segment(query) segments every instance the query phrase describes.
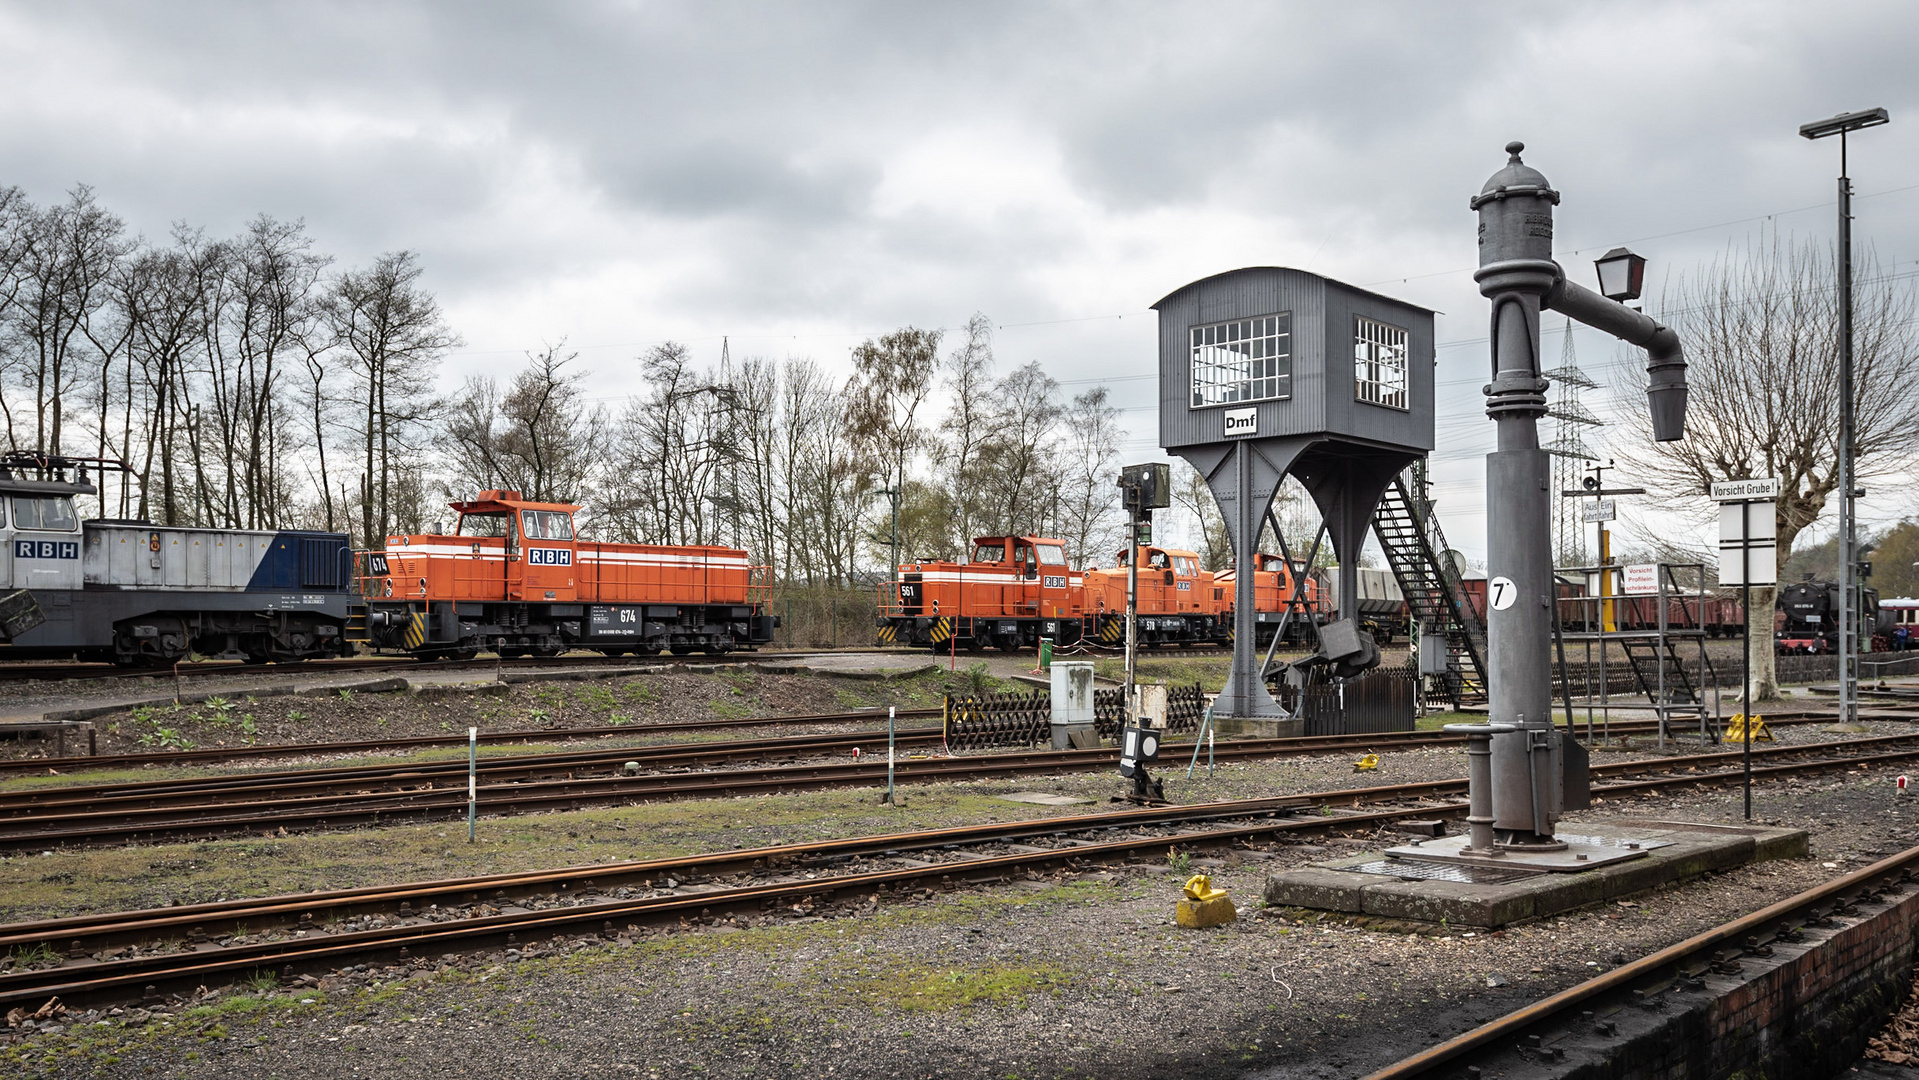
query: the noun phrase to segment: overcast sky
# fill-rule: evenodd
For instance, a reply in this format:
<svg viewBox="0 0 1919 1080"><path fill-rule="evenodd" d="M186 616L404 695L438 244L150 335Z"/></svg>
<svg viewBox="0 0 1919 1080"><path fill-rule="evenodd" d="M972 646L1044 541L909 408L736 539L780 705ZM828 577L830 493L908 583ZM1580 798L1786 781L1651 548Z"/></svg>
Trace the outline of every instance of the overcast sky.
<svg viewBox="0 0 1919 1080"><path fill-rule="evenodd" d="M1108 381L1134 435L1128 458L1155 457L1153 301L1191 279L1247 264L1302 267L1440 310L1439 498L1456 547L1483 552L1485 305L1471 281L1475 220L1466 205L1516 138L1562 193L1559 260L1591 285L1590 258L1625 241L1650 260L1654 285L1768 229L1829 238L1837 146L1798 139L1798 124L1842 111L1885 105L1894 124L1852 140L1860 234L1889 263L1919 260L1919 5L1895 3L1333 4L1087 4L205 3L0 3L0 180L49 202L78 182L152 238L180 219L225 235L259 212L304 220L322 248L353 264L390 249L414 249L466 346L449 359L447 379L510 368L525 350L565 337L593 371L593 393L610 399L632 389L632 358L651 343L674 338L715 359L724 334L737 354L807 355L838 365L861 338L902 325L957 327L976 309L996 320L1001 368L1036 358L1071 391ZM1603 383L1627 354L1581 331L1578 358ZM1869 498L1867 522L1919 511L1908 494Z"/></svg>

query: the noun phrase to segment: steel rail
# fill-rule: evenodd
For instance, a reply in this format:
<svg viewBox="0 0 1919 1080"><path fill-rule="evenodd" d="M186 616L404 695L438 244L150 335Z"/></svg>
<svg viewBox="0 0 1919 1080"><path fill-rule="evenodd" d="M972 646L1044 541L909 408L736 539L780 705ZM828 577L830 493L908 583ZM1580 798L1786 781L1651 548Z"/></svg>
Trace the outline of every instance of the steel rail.
<svg viewBox="0 0 1919 1080"><path fill-rule="evenodd" d="M742 649L718 655L699 654L638 656L632 655L570 654L552 657L487 657L468 660L429 660L373 654L366 658L315 659L287 664L255 665L237 661L206 660L181 662L176 671L182 677L216 676L234 674L275 676L317 673L347 673L393 671L437 671L495 668L503 671L555 667L630 667L653 668L692 665L735 665L834 655L840 650L790 650L771 652ZM70 664L28 660L0 660L0 681L60 681L174 677L176 667L121 667L103 662L75 662ZM881 652L878 648L858 652Z"/></svg>
<svg viewBox="0 0 1919 1080"><path fill-rule="evenodd" d="M624 921L658 922L789 901L831 898L840 892L879 894L898 885L934 880L944 887L1006 879L1012 872L1063 862L1102 862L1171 846L1226 843L1292 831L1314 832L1383 824L1413 815L1434 813L1434 807L1420 807L1320 818L1280 820L1201 833L1145 836L872 872L755 885L696 893L629 899L327 935L322 938L197 948L192 954L153 953L120 960L70 962L59 968L0 973L0 1004L40 999L51 994L67 998L165 981L198 980L221 975L461 941L496 940L509 933L542 933L599 923L602 934Z"/></svg>
<svg viewBox="0 0 1919 1080"><path fill-rule="evenodd" d="M158 807L180 798L203 798L230 794L255 801L272 794L295 800L304 792L320 794L350 791L365 794L367 788L387 784L409 788L451 777L464 778L469 770L467 761L452 758L418 762L342 766L209 776L51 786L0 792L0 823L51 807L132 803ZM872 744L877 732L831 733L705 743L666 743L479 758L477 773L495 783L564 774L586 768L634 761L650 767L688 767L741 760L828 753ZM916 747L940 742L940 728L918 726L899 730L898 739Z"/></svg>
<svg viewBox="0 0 1919 1080"><path fill-rule="evenodd" d="M1913 848L1836 878L1612 970L1480 1026L1366 1076L1363 1080L1415 1080L1476 1051L1481 1051L1536 1026L1556 1021L1575 1007L1638 984L1661 981L1665 975L1722 946L1791 928L1809 912L1837 899L1890 889L1903 890L1919 863L1919 847Z"/></svg>
<svg viewBox="0 0 1919 1080"><path fill-rule="evenodd" d="M289 915L344 907L385 906L467 893L476 904L488 890L568 887L576 881L589 890L629 876L742 867L771 870L977 844L1224 818L1264 818L1256 823L1192 833L1142 836L873 872L705 891L395 926L308 939L197 947L189 954L162 953L102 961L80 960L54 968L0 974L0 1002L99 993L157 981L193 980L243 971L390 952L414 946L470 940L496 940L504 933L556 931L598 921L606 933L617 918L655 922L747 906L872 889L874 896L897 884L938 878L942 885L1004 879L1010 871L1061 862L1104 861L1162 847L1231 844L1285 833L1340 832L1415 817L1464 813L1465 803L1420 803L1409 807L1305 818L1279 818L1286 810L1373 798L1406 799L1407 787L1398 786L1318 792L1268 799L1048 819L679 858L434 882L54 920L0 927L0 945L32 947L72 938L69 954L84 953L88 938L118 940L215 922ZM1600 793L1730 782L1739 774L1728 771L1605 785ZM1906 753L1769 766L1754 775L1788 774L1911 755ZM1454 781L1415 785L1431 789Z"/></svg>
<svg viewBox="0 0 1919 1080"><path fill-rule="evenodd" d="M361 791L272 802L205 804L19 816L0 819L0 850L182 839L267 830L351 825L411 820L465 808L465 792L457 786L436 787L422 778L423 788L369 795ZM690 773L663 773L542 780L489 785L481 802L491 811L517 813L666 798L749 795L873 784L885 774L884 762L822 764ZM969 780L1110 767L1117 758L1115 749L1043 751L969 758L910 759L896 768L901 780ZM1600 764L1591 768L1594 776L1618 776L1732 763L1741 756L1733 751ZM1913 743L1919 733L1768 747L1755 753L1761 759ZM1216 748L1222 759L1262 758L1290 752L1289 739L1231 741ZM1394 790L1413 794L1463 789L1464 779L1399 784ZM1879 762L1919 757L1919 747L1873 756Z"/></svg>
<svg viewBox="0 0 1919 1080"><path fill-rule="evenodd" d="M209 777L127 782L107 781L86 785L65 785L12 794L0 792L0 808L24 804L42 805L61 794L83 793L93 799L112 797L119 793L182 789L198 785L244 787L256 780L280 778L307 779L341 776L375 778L384 770L413 779L421 770L439 767L434 761L293 769L242 774L228 780ZM500 742L565 735L593 737L666 735L715 729L858 721L880 718L876 710L830 714L813 714L746 720L696 721L679 724L640 725L576 729L511 731L479 736L480 740ZM1381 747L1413 747L1460 742L1461 737L1430 731L1290 737L1282 741L1301 754ZM236 752L263 756L289 753L293 756L401 749L413 746L466 745L467 739L460 736L433 736L424 738L317 744L293 744L283 747L240 748ZM203 753L215 759L227 751L188 752L77 759L89 763L124 760L127 765L177 763ZM1656 720L1615 721L1614 727L1627 735L1656 729ZM600 751L557 751L548 760L559 761L569 754L620 757L619 749ZM1778 725L1818 723L1827 717L1781 717ZM756 741L756 745L773 746L784 738L801 747L803 736L784 736ZM900 711L899 717L916 718L937 715L938 709ZM656 744L631 748L637 755L685 744ZM700 744L717 753L745 742ZM38 761L0 762L0 768L45 765ZM501 763L520 759L495 756L487 761Z"/></svg>
<svg viewBox="0 0 1919 1080"><path fill-rule="evenodd" d="M467 746L467 735L439 735L317 743L289 743L164 752L0 760L0 773L39 772L57 766L89 769L138 768L281 757L375 753L422 748ZM542 742L687 733L792 725L871 722L886 720L885 709L866 709L837 713L778 715L746 718L565 728L524 729L478 733L479 743ZM940 715L940 709L898 709L898 718L914 719Z"/></svg>

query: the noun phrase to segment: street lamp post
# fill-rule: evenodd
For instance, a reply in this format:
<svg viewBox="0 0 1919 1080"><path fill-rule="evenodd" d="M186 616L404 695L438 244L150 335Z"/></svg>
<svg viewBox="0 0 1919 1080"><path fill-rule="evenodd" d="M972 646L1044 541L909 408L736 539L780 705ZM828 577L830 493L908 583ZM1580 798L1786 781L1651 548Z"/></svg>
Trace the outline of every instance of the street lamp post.
<svg viewBox="0 0 1919 1080"><path fill-rule="evenodd" d="M1839 617L1839 707L1841 723L1857 722L1857 667L1859 616L1857 597L1854 429L1852 256L1851 251L1851 188L1847 164L1847 137L1850 132L1889 123L1889 115L1884 107L1849 113L1802 125L1798 132L1810 141L1836 135L1841 139L1841 166L1837 184L1839 309L1838 321L1840 394L1839 481L1839 553L1842 601Z"/></svg>

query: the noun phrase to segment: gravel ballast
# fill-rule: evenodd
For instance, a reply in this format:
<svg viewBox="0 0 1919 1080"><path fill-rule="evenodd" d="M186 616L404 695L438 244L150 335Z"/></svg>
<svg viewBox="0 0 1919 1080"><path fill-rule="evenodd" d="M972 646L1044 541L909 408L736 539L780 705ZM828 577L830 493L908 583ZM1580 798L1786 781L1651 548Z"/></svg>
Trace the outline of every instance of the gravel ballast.
<svg viewBox="0 0 1919 1080"><path fill-rule="evenodd" d="M143 1013L56 1015L10 1031L5 1068L26 1076L554 1076L1143 1077L1175 1074L1352 1077L1551 992L1908 845L1915 813L1885 768L1756 788L1756 818L1812 830L1812 858L1749 866L1600 908L1490 934L1440 927L1358 925L1298 912L1262 913L1252 906L1268 873L1351 852L1350 844L1301 844L1194 860L1241 902L1241 919L1217 930L1187 931L1171 924L1179 878L1160 860L877 904L859 898L847 906L600 940L571 938L495 952L328 974L296 988L255 994L243 987ZM1612 801L1567 819L1641 817L1731 822L1741 813L1737 788ZM1016 785L1071 793L1087 777ZM1344 763L1319 758L1320 784ZM1458 765L1432 750L1433 771ZM1429 771L1408 761L1402 775L1411 780Z"/></svg>

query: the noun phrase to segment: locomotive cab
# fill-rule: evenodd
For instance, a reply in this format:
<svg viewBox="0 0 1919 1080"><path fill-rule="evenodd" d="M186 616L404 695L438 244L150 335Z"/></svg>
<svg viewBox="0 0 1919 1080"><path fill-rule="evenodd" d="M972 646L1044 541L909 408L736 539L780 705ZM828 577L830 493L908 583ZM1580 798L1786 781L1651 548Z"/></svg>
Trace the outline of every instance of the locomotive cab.
<svg viewBox="0 0 1919 1080"><path fill-rule="evenodd" d="M1041 638L1067 643L1080 638L1081 576L1071 571L1061 540L1032 536L976 537L969 562L926 560L900 565L897 580L880 586L878 622L881 642L921 645L940 650L955 648L979 649L992 645L1008 651L1035 646Z"/></svg>

